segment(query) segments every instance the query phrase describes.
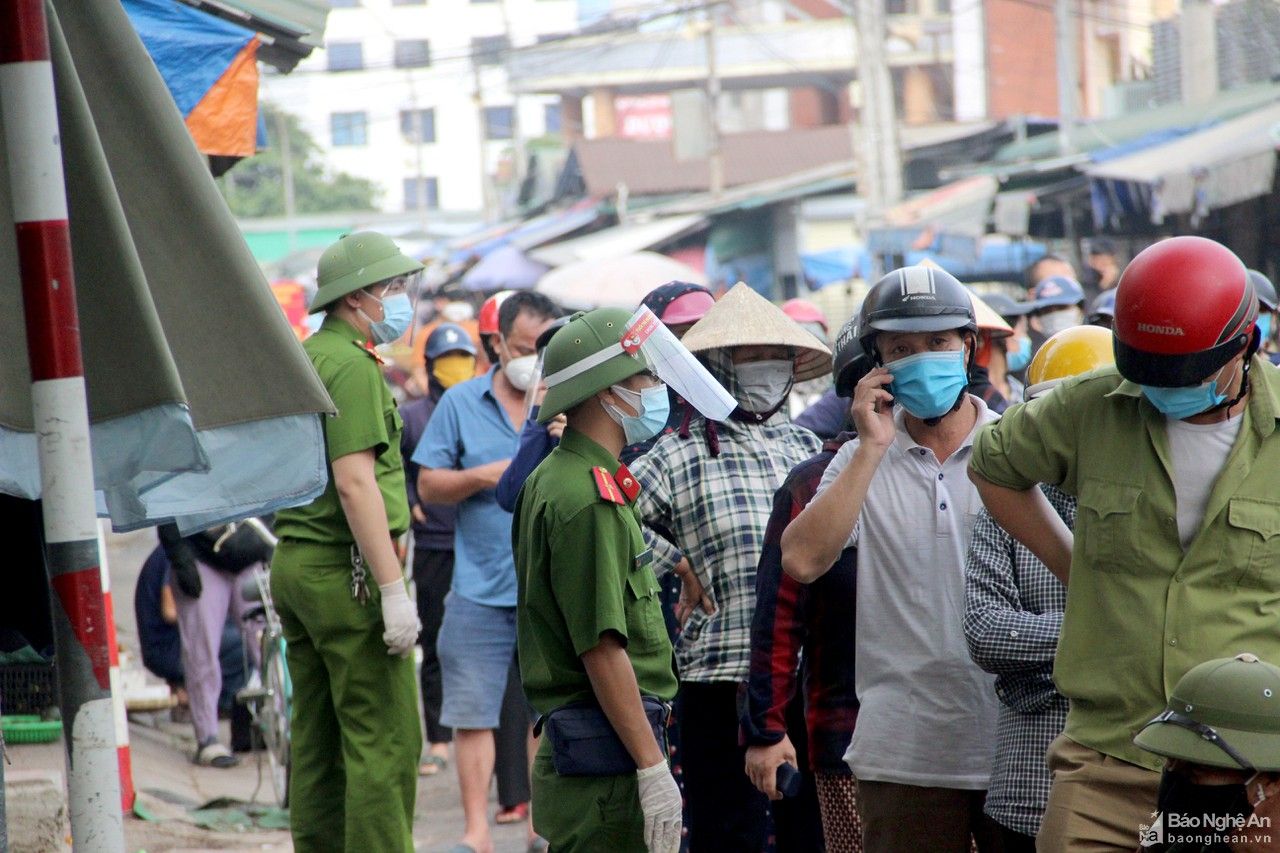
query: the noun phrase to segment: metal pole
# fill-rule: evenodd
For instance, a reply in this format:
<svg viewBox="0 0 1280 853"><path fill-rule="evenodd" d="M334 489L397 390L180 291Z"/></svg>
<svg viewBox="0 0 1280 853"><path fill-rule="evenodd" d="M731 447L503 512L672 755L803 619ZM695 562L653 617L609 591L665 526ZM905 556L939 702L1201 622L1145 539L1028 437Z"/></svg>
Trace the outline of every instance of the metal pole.
<svg viewBox="0 0 1280 853"><path fill-rule="evenodd" d="M708 115L708 150L709 190L713 197L720 196L724 188L724 170L720 118L721 82L718 72L716 38L716 24L717 10L713 7L708 7L705 40L707 70L706 87L706 95Z"/></svg>
<svg viewBox="0 0 1280 853"><path fill-rule="evenodd" d="M1071 0L1055 0L1055 23L1059 112L1058 143L1059 153L1064 156L1072 153L1071 131L1075 123L1078 82L1077 38L1074 17L1071 10Z"/></svg>
<svg viewBox="0 0 1280 853"><path fill-rule="evenodd" d="M290 255L297 250L296 228L295 224L296 210L295 189L290 137L287 120L283 112L277 108L274 112L274 121L280 144L284 213L286 222L287 246Z"/></svg>
<svg viewBox="0 0 1280 853"><path fill-rule="evenodd" d="M479 54L473 53L471 59L474 87L473 101L475 106L479 133L478 152L482 195L483 213L486 223L492 221L494 209L493 194L487 170L487 124L485 118Z"/></svg>
<svg viewBox="0 0 1280 853"><path fill-rule="evenodd" d="M69 807L75 850L111 851L124 849L116 723L111 692L112 632L102 586L87 408L72 265L65 186L44 0L10 0L0 4L0 107L3 117L32 385L33 414L41 478L46 559L52 590L55 638L67 756Z"/></svg>
<svg viewBox="0 0 1280 853"><path fill-rule="evenodd" d="M903 194L903 180L891 76L887 63L885 48L886 33L882 0L856 0L857 58L863 98L863 113L860 119L866 163L869 217L874 222L887 208L899 202Z"/></svg>

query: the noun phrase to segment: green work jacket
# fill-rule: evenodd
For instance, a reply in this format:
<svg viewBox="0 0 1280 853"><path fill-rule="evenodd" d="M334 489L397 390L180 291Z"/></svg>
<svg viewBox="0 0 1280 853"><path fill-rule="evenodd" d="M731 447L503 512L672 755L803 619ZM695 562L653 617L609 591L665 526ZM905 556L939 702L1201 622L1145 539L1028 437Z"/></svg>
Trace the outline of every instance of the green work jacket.
<svg viewBox="0 0 1280 853"><path fill-rule="evenodd" d="M332 463L336 458L371 449L375 456L375 476L385 504L390 536L399 536L407 530L410 522L400 444L402 421L376 354L366 347L366 339L350 324L334 316L327 316L319 330L302 343L338 412L323 421L328 463L328 482L323 493L310 504L280 511L276 516L275 533L283 539L293 539L322 544L349 545L355 541L341 506L333 478Z"/></svg>
<svg viewBox="0 0 1280 853"><path fill-rule="evenodd" d="M970 468L994 484L1021 490L1044 482L1079 498L1066 610L1054 670L1056 685L1071 701L1065 734L1089 748L1155 770L1163 760L1136 747L1131 740L1144 724L1160 712L1178 679L1198 663L1249 651L1268 661L1280 662L1280 437L1275 430L1280 411L1280 371L1256 355L1250 365L1251 390L1239 434L1213 487L1201 526L1184 553L1179 537L1174 486L1164 417L1142 395L1140 387L1107 368L1066 381L1043 398L1012 408L976 436Z"/></svg>
<svg viewBox="0 0 1280 853"><path fill-rule="evenodd" d="M607 450L569 427L558 446L529 477L520 494L513 519L512 534L518 584L517 629L520 667L526 695L538 713L544 714L567 703L595 698L581 655L597 646L603 634L613 632L623 639L642 694L671 700L677 688L671 643L666 632L650 557L632 501L638 486Z"/></svg>

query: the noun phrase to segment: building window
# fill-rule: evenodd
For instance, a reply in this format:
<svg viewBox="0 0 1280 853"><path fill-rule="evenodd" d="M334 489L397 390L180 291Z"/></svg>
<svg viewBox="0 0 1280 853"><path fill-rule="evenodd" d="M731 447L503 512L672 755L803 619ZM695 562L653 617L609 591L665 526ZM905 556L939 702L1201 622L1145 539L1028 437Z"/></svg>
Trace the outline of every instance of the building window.
<svg viewBox="0 0 1280 853"><path fill-rule="evenodd" d="M504 35L476 37L471 40L471 53L475 62L481 65L496 65L502 63L510 46L508 38Z"/></svg>
<svg viewBox="0 0 1280 853"><path fill-rule="evenodd" d="M915 14L917 5L916 0L885 0L885 12L892 15Z"/></svg>
<svg viewBox="0 0 1280 853"><path fill-rule="evenodd" d="M328 71L347 71L364 69L362 43L358 42L331 42L327 46Z"/></svg>
<svg viewBox="0 0 1280 853"><path fill-rule="evenodd" d="M561 105L558 103L544 105L544 118L545 132L547 135L560 133L562 129L562 120Z"/></svg>
<svg viewBox="0 0 1280 853"><path fill-rule="evenodd" d="M352 8L361 6L359 0L330 0L330 4L331 8Z"/></svg>
<svg viewBox="0 0 1280 853"><path fill-rule="evenodd" d="M424 39L414 39L412 40L395 40L394 49L393 65L398 68L413 68L430 66L431 60L429 41Z"/></svg>
<svg viewBox="0 0 1280 853"><path fill-rule="evenodd" d="M331 142L333 146L361 146L367 144L367 114L361 110L356 112L347 112L331 113L330 118Z"/></svg>
<svg viewBox="0 0 1280 853"><path fill-rule="evenodd" d="M436 138L433 107L428 109L406 110L400 110L400 132L406 142L423 144L436 143Z"/></svg>
<svg viewBox="0 0 1280 853"><path fill-rule="evenodd" d="M413 178L403 178L404 202L405 211L416 210L434 210L439 208L438 189L438 179L434 177Z"/></svg>
<svg viewBox="0 0 1280 853"><path fill-rule="evenodd" d="M484 116L485 138L489 140L505 140L512 139L514 135L514 108L509 106L484 107Z"/></svg>
<svg viewBox="0 0 1280 853"><path fill-rule="evenodd" d="M939 16L950 15L952 11L952 5L951 0L934 0L934 13Z"/></svg>

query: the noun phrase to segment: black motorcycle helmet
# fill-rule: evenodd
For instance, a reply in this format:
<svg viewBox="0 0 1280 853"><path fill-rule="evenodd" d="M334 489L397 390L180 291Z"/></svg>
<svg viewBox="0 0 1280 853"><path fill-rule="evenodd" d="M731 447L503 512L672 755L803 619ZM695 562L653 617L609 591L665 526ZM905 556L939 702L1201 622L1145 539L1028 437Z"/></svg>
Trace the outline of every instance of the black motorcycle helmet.
<svg viewBox="0 0 1280 853"><path fill-rule="evenodd" d="M1263 310L1275 312L1280 304L1275 286L1265 275L1258 271L1250 269L1247 273L1254 286L1255 291Z"/></svg>
<svg viewBox="0 0 1280 853"><path fill-rule="evenodd" d="M836 338L833 350L833 367L832 371L836 394L841 397L849 398L853 395L855 386L873 367L872 361L863 348L858 325L859 315L855 314L840 330Z"/></svg>
<svg viewBox="0 0 1280 853"><path fill-rule="evenodd" d="M883 364L883 360L875 346L875 338L878 332L926 332L952 330L970 333L976 337L978 330L972 301L968 290L953 276L940 268L925 266L911 266L894 270L876 282L867 295L858 318L859 336L862 348L875 365Z"/></svg>

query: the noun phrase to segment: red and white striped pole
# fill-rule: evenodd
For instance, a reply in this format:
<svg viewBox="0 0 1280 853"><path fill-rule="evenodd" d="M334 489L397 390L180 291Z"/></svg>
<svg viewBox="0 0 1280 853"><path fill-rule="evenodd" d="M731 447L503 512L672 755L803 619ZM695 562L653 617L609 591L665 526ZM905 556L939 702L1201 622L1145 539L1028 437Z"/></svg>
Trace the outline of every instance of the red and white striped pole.
<svg viewBox="0 0 1280 853"><path fill-rule="evenodd" d="M67 754L69 807L74 848L86 851L122 851L124 844L116 723L110 681L112 627L106 607L101 576L87 407L71 256L66 196L44 0L5 0L0 3L0 91L32 383L34 426L38 441L47 565L53 593L54 628Z"/></svg>

